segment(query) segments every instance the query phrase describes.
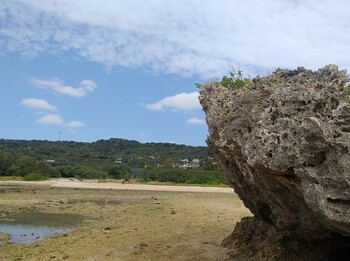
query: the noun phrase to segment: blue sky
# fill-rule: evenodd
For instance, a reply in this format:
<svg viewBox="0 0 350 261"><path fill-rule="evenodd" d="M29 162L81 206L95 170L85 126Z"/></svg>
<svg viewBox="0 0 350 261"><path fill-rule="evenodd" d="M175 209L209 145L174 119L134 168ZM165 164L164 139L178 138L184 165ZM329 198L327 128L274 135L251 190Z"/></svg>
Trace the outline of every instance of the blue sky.
<svg viewBox="0 0 350 261"><path fill-rule="evenodd" d="M267 74L277 68L294 68L300 65L314 70L332 62L342 69L350 69L350 21L347 16L350 5L347 1L295 0L266 1L252 0L245 1L225 0L210 1L190 0L155 0L149 1L123 0L2 0L0 7L0 119L1 123L0 138L11 139L36 139L59 140L92 141L114 137L138 140L142 142L172 142L191 145L205 145L207 130L204 114L198 102L198 91L193 83L218 79L232 67L243 71L251 76Z"/></svg>

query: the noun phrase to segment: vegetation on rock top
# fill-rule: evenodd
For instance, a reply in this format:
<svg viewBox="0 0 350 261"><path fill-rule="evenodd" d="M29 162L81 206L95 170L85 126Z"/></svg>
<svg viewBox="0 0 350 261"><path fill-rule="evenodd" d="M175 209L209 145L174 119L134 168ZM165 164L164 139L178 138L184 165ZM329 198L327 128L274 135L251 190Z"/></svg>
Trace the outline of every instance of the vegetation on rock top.
<svg viewBox="0 0 350 261"><path fill-rule="evenodd" d="M259 86L264 86L271 90L275 89L278 86L282 83L286 84L288 79L294 75L296 76L300 73L307 75L311 75L316 73L310 70L307 70L303 67L299 67L295 70L282 69L278 67L271 73L263 77L257 76L253 79L249 76L244 76L243 71L231 69L228 74L223 76L220 81L215 81L215 83L218 83L222 86L230 90L238 91L242 91L255 90ZM344 92L346 96L350 97L350 86L349 82L344 83ZM317 80L313 84L303 83L312 88L317 87ZM199 83L195 83L197 88L201 89L204 85Z"/></svg>

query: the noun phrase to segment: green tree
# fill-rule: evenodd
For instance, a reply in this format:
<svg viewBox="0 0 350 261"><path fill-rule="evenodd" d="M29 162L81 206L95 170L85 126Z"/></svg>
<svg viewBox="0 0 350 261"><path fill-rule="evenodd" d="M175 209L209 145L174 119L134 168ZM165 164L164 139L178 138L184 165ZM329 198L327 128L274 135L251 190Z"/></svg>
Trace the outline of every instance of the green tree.
<svg viewBox="0 0 350 261"><path fill-rule="evenodd" d="M107 178L107 174L104 172L98 169L95 169L91 167L81 166L80 166L75 169L76 173L76 176L83 179L98 179L103 178L101 179Z"/></svg>
<svg viewBox="0 0 350 261"><path fill-rule="evenodd" d="M69 166L60 166L56 168L59 173L60 176L67 178L71 177L75 177L76 174L74 166L67 165Z"/></svg>
<svg viewBox="0 0 350 261"><path fill-rule="evenodd" d="M173 160L170 158L166 158L163 162L164 167L168 168L172 168L174 164L174 160Z"/></svg>
<svg viewBox="0 0 350 261"><path fill-rule="evenodd" d="M9 170L14 161L10 154L5 152L0 152L0 176L4 176L9 175Z"/></svg>
<svg viewBox="0 0 350 261"><path fill-rule="evenodd" d="M122 164L117 164L119 165L114 165L110 167L107 169L107 173L110 178L121 179L128 179L130 176L130 169L126 166Z"/></svg>
<svg viewBox="0 0 350 261"><path fill-rule="evenodd" d="M92 179L107 178L107 174L103 171L99 170L101 169L85 166L75 166L69 165L67 166L60 166L56 168L60 176L65 177L76 177L84 179Z"/></svg>
<svg viewBox="0 0 350 261"><path fill-rule="evenodd" d="M128 165L129 167L134 169L135 168L143 168L145 164L144 165L144 161L143 158L137 157L132 157L128 159Z"/></svg>
<svg viewBox="0 0 350 261"><path fill-rule="evenodd" d="M12 175L18 176L22 176L22 177L31 172L34 172L36 169L36 160L28 156L22 156L16 159L16 160L11 166L9 170L9 173Z"/></svg>
<svg viewBox="0 0 350 261"><path fill-rule="evenodd" d="M199 168L197 169L191 169L169 168L147 168L142 170L137 173L139 178L144 181L151 181L170 182L179 183L202 184L228 184L227 178L221 170L204 170Z"/></svg>

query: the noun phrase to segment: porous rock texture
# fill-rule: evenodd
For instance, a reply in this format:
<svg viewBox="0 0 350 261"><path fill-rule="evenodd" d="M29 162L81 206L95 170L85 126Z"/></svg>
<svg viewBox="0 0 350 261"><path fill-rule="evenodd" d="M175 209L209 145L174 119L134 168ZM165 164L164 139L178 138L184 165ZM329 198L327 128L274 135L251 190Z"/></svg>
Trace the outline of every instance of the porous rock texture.
<svg viewBox="0 0 350 261"><path fill-rule="evenodd" d="M228 90L216 82L205 84L200 91L200 101L205 112L209 131L207 142L215 154L235 191L255 216L243 218L237 225L233 233L222 243L231 249L231 258L246 258L253 260L339 260L350 253L350 99L344 88L349 79L345 71L339 71L337 66L329 65L315 72L299 66L296 70L282 70L263 77L254 78L243 90Z"/></svg>

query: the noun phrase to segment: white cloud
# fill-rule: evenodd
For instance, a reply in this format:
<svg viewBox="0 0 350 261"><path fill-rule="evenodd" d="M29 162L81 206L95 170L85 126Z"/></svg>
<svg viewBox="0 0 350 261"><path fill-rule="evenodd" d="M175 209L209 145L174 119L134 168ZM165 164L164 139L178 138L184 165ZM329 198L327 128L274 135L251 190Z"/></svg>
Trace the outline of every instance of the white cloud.
<svg viewBox="0 0 350 261"><path fill-rule="evenodd" d="M204 119L200 119L195 117L194 118L190 118L186 120L186 123L190 125L205 125L206 123Z"/></svg>
<svg viewBox="0 0 350 261"><path fill-rule="evenodd" d="M33 98L25 98L27 99L22 99L22 102L21 100L20 105L33 108L36 109L45 110L56 111L58 110L57 107L54 106L48 103L46 100Z"/></svg>
<svg viewBox="0 0 350 261"><path fill-rule="evenodd" d="M67 127L74 128L84 127L86 125L78 121L72 121L70 122L65 124Z"/></svg>
<svg viewBox="0 0 350 261"><path fill-rule="evenodd" d="M97 88L97 84L94 81L86 79L82 81L81 82L79 87L74 87L66 85L61 80L57 78L53 78L50 80L43 80L35 78L34 78L30 80L30 83L40 88L47 89L48 89L58 94L60 94L78 98L84 96L88 94L88 92L92 92Z"/></svg>
<svg viewBox="0 0 350 261"><path fill-rule="evenodd" d="M63 126L74 129L74 128L78 128L83 127L86 125L78 121L73 121L66 123L61 117L61 116L54 114L49 114L44 116L43 116L36 121L37 123L45 125L58 125Z"/></svg>
<svg viewBox="0 0 350 261"><path fill-rule="evenodd" d="M80 88L84 89L86 91L92 92L97 88L97 84L94 81L86 79L82 81L81 82L81 86Z"/></svg>
<svg viewBox="0 0 350 261"><path fill-rule="evenodd" d="M310 0L301 1L281 0L250 0L244 1L234 0L201 1L178 0L174 1L164 0L145 1L137 0L62 0L58 1L36 0L3 0L0 9L0 48L4 51L18 52L30 57L46 52L53 54L64 51L70 51L91 61L101 63L111 68L120 66L129 68L146 67L156 72L174 73L182 75L200 75L206 79L219 76L227 72L230 64L250 73L262 72L278 67L295 67L300 65L315 69L330 63L335 63L342 67L350 69L350 29L348 15L350 2L341 0L328 1ZM80 92L69 88L64 91L79 96Z"/></svg>
<svg viewBox="0 0 350 261"><path fill-rule="evenodd" d="M172 96L167 97L159 101L154 103L148 104L146 106L147 109L152 110L158 111L163 110L167 108L174 110L186 111L189 110L199 109L202 107L201 106L198 99L199 93L197 92L194 92L190 93L182 93Z"/></svg>
<svg viewBox="0 0 350 261"><path fill-rule="evenodd" d="M52 114L47 115L43 116L37 120L37 124L38 123L46 125L63 125L64 123L63 119L58 115Z"/></svg>

